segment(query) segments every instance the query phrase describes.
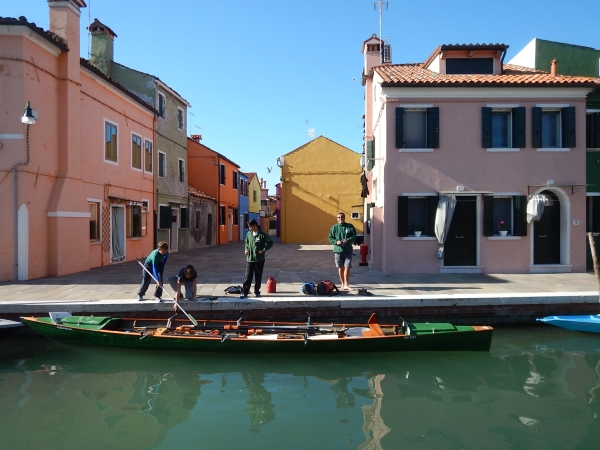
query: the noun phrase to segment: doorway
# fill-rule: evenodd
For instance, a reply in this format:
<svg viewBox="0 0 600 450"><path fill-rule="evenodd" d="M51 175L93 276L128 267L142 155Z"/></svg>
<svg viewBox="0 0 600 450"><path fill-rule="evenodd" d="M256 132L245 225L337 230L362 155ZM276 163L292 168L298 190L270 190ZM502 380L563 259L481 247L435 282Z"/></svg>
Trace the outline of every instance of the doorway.
<svg viewBox="0 0 600 450"><path fill-rule="evenodd" d="M213 226L213 215L209 213L207 218L206 245L212 245L212 238L213 232L212 230Z"/></svg>
<svg viewBox="0 0 600 450"><path fill-rule="evenodd" d="M534 232L533 242L534 248L534 264L560 264L560 203L558 197L551 191L546 190L541 192L542 195L546 196L547 200L544 205L544 210L542 216L539 221L534 222L533 226Z"/></svg>
<svg viewBox="0 0 600 450"><path fill-rule="evenodd" d="M228 241L230 242L232 241L233 221L232 212L232 208L228 208Z"/></svg>
<svg viewBox="0 0 600 450"><path fill-rule="evenodd" d="M475 266L477 262L477 226L476 222L477 204L477 197L473 196L457 196L457 201L455 209L444 247L444 266Z"/></svg>
<svg viewBox="0 0 600 450"><path fill-rule="evenodd" d="M179 223L178 219L179 215L179 209L175 207L171 207L171 227L169 247L169 252L176 252L178 249L178 237Z"/></svg>
<svg viewBox="0 0 600 450"><path fill-rule="evenodd" d="M119 262L125 260L125 207L120 205L111 205L111 262Z"/></svg>

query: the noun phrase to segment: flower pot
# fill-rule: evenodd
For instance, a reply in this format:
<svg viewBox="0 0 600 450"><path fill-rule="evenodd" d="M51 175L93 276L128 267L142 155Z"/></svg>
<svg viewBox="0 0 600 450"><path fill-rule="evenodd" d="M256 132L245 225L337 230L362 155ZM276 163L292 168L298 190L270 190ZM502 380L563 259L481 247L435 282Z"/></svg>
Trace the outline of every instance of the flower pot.
<svg viewBox="0 0 600 450"><path fill-rule="evenodd" d="M499 232L500 236L506 236L508 231L506 230L500 230Z"/></svg>
<svg viewBox="0 0 600 450"><path fill-rule="evenodd" d="M423 231L414 231L415 238L416 237L420 237L422 232Z"/></svg>

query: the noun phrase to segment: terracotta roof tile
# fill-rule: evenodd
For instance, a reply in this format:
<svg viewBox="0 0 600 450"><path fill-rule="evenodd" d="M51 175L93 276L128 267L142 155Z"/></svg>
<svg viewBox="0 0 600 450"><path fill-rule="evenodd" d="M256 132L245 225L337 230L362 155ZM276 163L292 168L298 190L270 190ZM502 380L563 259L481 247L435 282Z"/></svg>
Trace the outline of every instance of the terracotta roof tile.
<svg viewBox="0 0 600 450"><path fill-rule="evenodd" d="M449 75L437 73L423 68L421 63L412 64L402 64L377 66L372 69L383 78L382 86L387 87L409 86L428 87L444 86L463 87L488 87L511 86L554 86L558 87L567 86L592 87L600 85L600 78L560 75L554 76L547 72L515 65L504 64L503 74L493 75L478 74L458 75Z"/></svg>
<svg viewBox="0 0 600 450"><path fill-rule="evenodd" d="M26 17L21 16L17 19L9 17L0 17L0 25L20 26L24 26L29 28L50 42L57 46L64 51L70 51L67 45L63 39L54 33L50 31L46 31L38 26L34 23L27 21Z"/></svg>
<svg viewBox="0 0 600 450"><path fill-rule="evenodd" d="M207 195L204 193L190 186L188 186L188 193L193 196L199 198L203 198L211 200L216 202L216 199Z"/></svg>

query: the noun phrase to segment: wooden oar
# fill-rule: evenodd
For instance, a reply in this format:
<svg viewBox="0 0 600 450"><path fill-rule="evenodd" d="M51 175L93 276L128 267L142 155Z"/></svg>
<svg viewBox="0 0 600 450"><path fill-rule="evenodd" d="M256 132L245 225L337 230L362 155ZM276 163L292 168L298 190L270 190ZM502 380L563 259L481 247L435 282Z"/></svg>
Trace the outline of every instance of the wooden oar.
<svg viewBox="0 0 600 450"><path fill-rule="evenodd" d="M168 292L163 286L163 290L176 305L187 318L196 326L198 326L198 322L190 315L184 310L178 302L175 302L175 300ZM158 285L158 281L148 269L140 261L136 259L136 260L142 267L152 278Z"/></svg>

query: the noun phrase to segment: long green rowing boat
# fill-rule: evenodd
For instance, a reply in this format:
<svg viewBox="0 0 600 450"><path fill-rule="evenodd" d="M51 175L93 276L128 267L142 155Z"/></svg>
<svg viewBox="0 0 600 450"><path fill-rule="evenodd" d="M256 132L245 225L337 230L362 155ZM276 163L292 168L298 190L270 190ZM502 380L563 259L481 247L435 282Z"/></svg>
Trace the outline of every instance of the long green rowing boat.
<svg viewBox="0 0 600 450"><path fill-rule="evenodd" d="M119 318L96 316L73 316L66 314L51 313L51 317L22 317L22 321L47 338L66 344L71 344L142 349L245 353L337 352L412 351L490 351L493 328L489 326L464 326L447 323L408 323L400 319L398 324L380 324L373 313L366 324L304 323L290 322L234 321L198 321L197 325L189 325L182 319Z"/></svg>

